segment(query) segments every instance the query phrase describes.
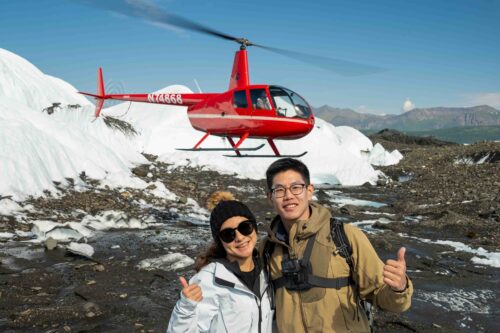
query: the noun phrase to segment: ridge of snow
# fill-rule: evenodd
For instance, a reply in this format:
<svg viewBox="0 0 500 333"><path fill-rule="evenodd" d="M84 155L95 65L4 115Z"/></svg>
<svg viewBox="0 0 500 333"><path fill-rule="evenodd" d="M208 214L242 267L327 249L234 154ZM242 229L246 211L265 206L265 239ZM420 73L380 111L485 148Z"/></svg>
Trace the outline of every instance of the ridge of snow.
<svg viewBox="0 0 500 333"><path fill-rule="evenodd" d="M51 106L53 102L58 102L68 104L79 104L83 106L92 104L83 96L75 93L78 91L68 83L60 79L45 74L27 60L7 50L0 48L0 96L7 96L11 99L15 100L19 103L23 104L36 111L40 111L44 108Z"/></svg>

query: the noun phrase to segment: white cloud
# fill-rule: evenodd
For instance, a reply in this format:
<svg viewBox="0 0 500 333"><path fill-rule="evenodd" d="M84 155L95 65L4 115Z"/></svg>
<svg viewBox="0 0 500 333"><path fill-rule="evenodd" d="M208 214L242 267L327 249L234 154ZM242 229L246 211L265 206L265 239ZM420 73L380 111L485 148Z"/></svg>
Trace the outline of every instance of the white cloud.
<svg viewBox="0 0 500 333"><path fill-rule="evenodd" d="M500 107L500 92L490 92L488 93L479 93L471 94L467 95L467 99L469 104L476 105L489 105L496 108Z"/></svg>
<svg viewBox="0 0 500 333"><path fill-rule="evenodd" d="M415 108L415 105L408 97L405 102L403 104L402 110L405 112L409 111Z"/></svg>

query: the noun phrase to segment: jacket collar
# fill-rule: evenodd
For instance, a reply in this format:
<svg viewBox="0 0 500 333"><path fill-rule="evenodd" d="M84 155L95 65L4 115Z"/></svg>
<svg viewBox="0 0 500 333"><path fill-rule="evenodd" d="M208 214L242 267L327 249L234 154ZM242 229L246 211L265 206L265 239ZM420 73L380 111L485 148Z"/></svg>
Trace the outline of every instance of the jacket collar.
<svg viewBox="0 0 500 333"><path fill-rule="evenodd" d="M290 229L288 239L305 239L317 233L325 223L330 223L331 214L328 209L315 202L312 202L308 205L311 212L309 219L303 220L297 220ZM267 230L269 235L270 240L288 247L289 242L285 242L282 236L283 231L285 230L280 216L278 214L273 220L271 224L271 228Z"/></svg>
<svg viewBox="0 0 500 333"><path fill-rule="evenodd" d="M219 259L215 261L214 277L215 283L222 286L236 289L255 295L255 293L242 283L235 273L232 271L236 268L232 266L237 266L225 259ZM256 295L260 298L265 292L268 286L265 279L264 272L260 263L256 262L256 267L259 271L260 291L260 295ZM237 269L239 270L239 265Z"/></svg>

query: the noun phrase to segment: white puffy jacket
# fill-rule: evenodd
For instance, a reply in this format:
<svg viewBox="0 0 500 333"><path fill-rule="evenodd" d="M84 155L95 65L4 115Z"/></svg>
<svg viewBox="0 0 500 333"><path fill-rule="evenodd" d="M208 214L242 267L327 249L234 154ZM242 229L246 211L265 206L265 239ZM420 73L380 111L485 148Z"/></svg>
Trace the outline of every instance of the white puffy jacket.
<svg viewBox="0 0 500 333"><path fill-rule="evenodd" d="M250 290L231 272L221 263L215 262L204 267L194 276L190 279L189 284L197 283L201 287L203 295L202 301L198 302L187 299L182 293L172 312L169 324L167 329L167 333L187 332L192 333L204 332L253 333L272 333L273 310L271 308L271 290L268 285L264 270L260 274L260 295L256 295Z"/></svg>

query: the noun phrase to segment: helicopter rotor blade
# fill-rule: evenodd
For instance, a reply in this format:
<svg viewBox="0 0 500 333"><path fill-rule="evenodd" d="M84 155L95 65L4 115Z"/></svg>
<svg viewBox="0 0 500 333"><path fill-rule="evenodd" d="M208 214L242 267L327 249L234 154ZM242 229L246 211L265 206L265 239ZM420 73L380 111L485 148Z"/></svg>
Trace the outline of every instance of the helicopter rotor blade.
<svg viewBox="0 0 500 333"><path fill-rule="evenodd" d="M315 55L306 53L261 45L257 44L253 44L253 46L300 61L311 65L325 69L344 76L353 76L373 74L387 71L386 69L379 67L356 62Z"/></svg>
<svg viewBox="0 0 500 333"><path fill-rule="evenodd" d="M164 24L177 27L210 35L224 39L238 42L243 39L220 32L187 19L168 12L162 9L151 2L143 0L88 0L73 0L76 2L110 11L127 16L136 17L152 23Z"/></svg>
<svg viewBox="0 0 500 333"><path fill-rule="evenodd" d="M218 31L177 15L170 13L159 7L149 0L73 0L73 1L94 7L100 8L131 17L136 17L152 23L173 26L209 35L223 39L238 42L242 47L251 46L255 46L265 50L325 69L344 76L353 76L371 74L386 71L385 69L378 67L355 62L315 55L256 44L244 38L238 38Z"/></svg>

